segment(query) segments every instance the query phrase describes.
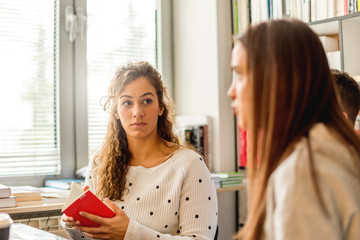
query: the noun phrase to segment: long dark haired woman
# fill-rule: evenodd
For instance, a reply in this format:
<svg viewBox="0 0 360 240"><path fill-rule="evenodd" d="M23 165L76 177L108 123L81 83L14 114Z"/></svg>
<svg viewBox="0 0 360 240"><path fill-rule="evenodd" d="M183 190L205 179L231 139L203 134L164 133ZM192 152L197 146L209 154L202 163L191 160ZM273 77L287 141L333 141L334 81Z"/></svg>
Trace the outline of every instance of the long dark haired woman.
<svg viewBox="0 0 360 240"><path fill-rule="evenodd" d="M236 39L232 55L232 65L235 75L235 79L228 92L229 97L233 100L232 105L240 126L249 132L248 166L247 173L249 181L249 216L243 229L237 236L241 239L300 239L359 239L360 235L360 141L349 122L344 118L335 87L335 82L330 72L325 52L317 35L304 23L294 20L276 20L250 27L244 35Z"/></svg>

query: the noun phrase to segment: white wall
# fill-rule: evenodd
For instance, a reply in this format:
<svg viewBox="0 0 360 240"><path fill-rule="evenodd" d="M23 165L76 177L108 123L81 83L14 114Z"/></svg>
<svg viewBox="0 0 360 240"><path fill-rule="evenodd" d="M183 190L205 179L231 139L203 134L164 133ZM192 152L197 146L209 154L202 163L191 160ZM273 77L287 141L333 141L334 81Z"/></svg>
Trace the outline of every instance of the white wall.
<svg viewBox="0 0 360 240"><path fill-rule="evenodd" d="M231 81L230 59L232 42L231 35L231 16L230 1L218 0L173 0L173 24L174 96L178 115L209 115L212 120L212 127L210 143L212 162L215 171L235 171L234 119L229 100L226 93ZM235 222L236 218L235 207L235 192L218 193L219 205L219 239L231 239L235 231Z"/></svg>
<svg viewBox="0 0 360 240"><path fill-rule="evenodd" d="M230 85L231 79L230 63L231 41L231 32L230 1L212 0L174 0L173 5L173 11L174 81L174 97L177 108L177 115L207 115L212 118L211 147L211 153L215 171L234 171L234 165L235 154L234 144L234 122L229 100L226 94L227 89Z"/></svg>

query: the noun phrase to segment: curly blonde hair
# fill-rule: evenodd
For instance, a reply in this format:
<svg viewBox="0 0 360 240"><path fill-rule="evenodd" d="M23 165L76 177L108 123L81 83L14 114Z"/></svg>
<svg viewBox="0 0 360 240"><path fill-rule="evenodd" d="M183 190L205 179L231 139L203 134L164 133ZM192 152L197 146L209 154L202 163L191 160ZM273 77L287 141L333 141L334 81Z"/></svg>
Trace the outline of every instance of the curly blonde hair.
<svg viewBox="0 0 360 240"><path fill-rule="evenodd" d="M127 190L126 183L126 177L129 167L130 160L132 155L128 148L126 133L122 125L120 120L115 117L117 110L117 101L127 85L140 77L144 77L148 79L152 86L154 86L159 102L159 106L164 108L163 114L158 117L157 129L157 133L160 139L166 143L166 141L179 145L179 138L173 133L173 128L175 108L171 99L161 79L161 75L148 62L134 62L118 68L108 90L108 95L105 97L104 110L110 113L106 136L103 145L99 154L95 155L94 160L94 173L96 177L96 194L102 198L106 197L112 200L122 200L125 190Z"/></svg>

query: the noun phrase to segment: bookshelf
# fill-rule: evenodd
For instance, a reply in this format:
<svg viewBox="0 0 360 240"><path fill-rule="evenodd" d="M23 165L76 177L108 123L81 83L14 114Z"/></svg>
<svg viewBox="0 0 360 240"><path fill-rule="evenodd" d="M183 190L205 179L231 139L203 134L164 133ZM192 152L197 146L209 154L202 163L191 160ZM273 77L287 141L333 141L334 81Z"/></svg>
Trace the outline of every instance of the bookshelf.
<svg viewBox="0 0 360 240"><path fill-rule="evenodd" d="M334 68L346 72L355 78L360 80L360 68L358 63L358 59L360 55L360 7L357 0L306 0L302 1L292 0L230 0L231 8L231 14L232 34L236 35L244 33L249 25L255 24L272 19L298 19L307 23L321 39L329 61L330 68ZM246 192L243 188L238 191L237 201L238 215L238 226L241 226L246 220L247 211L246 210ZM240 160L242 139L240 135L240 131L237 128L236 135L235 150L238 154L235 160L238 169ZM329 42L335 43L335 45L329 46Z"/></svg>
<svg viewBox="0 0 360 240"><path fill-rule="evenodd" d="M309 23L309 26L320 36L334 36L338 38L339 44L339 58L340 66L339 70L345 71L352 76L356 76L360 75L360 70L357 57L360 56L360 12L346 15L317 21Z"/></svg>

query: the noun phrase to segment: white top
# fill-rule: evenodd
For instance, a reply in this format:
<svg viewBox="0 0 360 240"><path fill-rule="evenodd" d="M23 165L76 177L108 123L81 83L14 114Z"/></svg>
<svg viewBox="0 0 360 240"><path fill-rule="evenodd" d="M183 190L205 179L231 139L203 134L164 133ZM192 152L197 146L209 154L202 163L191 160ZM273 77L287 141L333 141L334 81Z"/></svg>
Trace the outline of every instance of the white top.
<svg viewBox="0 0 360 240"><path fill-rule="evenodd" d="M114 201L129 216L130 220L125 238L129 240L140 239L213 239L217 226L217 196L214 183L202 157L192 150L188 149L179 149L173 153L171 157L165 162L157 166L150 168L145 168L141 166L131 166L128 172L126 187L130 191L126 191L123 197L124 201ZM91 163L89 167L89 172L86 182L91 191L95 192L95 182L92 173L93 164ZM80 237L79 231L75 229L67 229L68 233L74 238Z"/></svg>
<svg viewBox="0 0 360 240"><path fill-rule="evenodd" d="M294 240L313 239L319 240L346 239L360 239L360 180L354 162L358 161L350 151L332 135L327 127L323 124L316 124L314 128L310 130L310 142L313 155L315 173L321 196L328 212L330 216L325 215L317 198L313 183L311 176L309 158L309 150L305 139L300 140L291 155L275 170L269 180L268 186L267 207L265 227L265 239L280 240L290 239Z"/></svg>

